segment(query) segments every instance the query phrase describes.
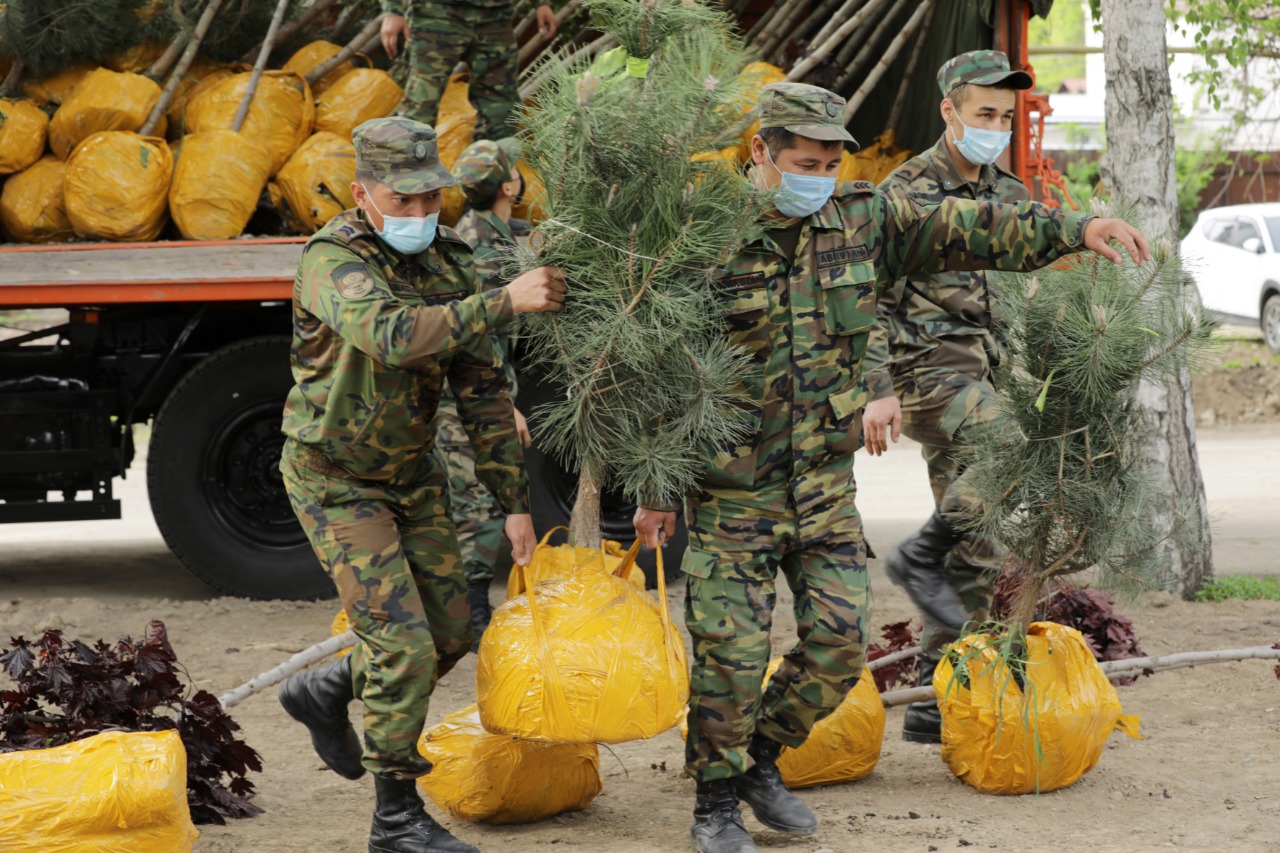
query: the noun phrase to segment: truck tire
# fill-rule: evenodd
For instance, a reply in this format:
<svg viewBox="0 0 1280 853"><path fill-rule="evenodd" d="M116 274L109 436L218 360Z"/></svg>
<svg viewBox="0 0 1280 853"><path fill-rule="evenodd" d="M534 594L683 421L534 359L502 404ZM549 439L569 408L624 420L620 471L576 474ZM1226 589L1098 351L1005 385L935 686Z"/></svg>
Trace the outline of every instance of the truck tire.
<svg viewBox="0 0 1280 853"><path fill-rule="evenodd" d="M318 562L288 502L278 467L284 438L281 431L283 403L292 384L289 366L290 338L273 336L245 339L214 352L189 371L172 390L155 419L148 451L147 484L154 518L169 548L192 574L220 593L257 599L320 599L334 596L334 586Z"/></svg>
<svg viewBox="0 0 1280 853"><path fill-rule="evenodd" d="M536 533L541 538L547 531L559 526L568 526L577 491L578 476L576 471L566 469L556 458L539 450L536 444L524 452L530 487L530 503ZM630 547L635 539L632 521L636 507L618 492L607 490L601 497L602 511L602 530L604 538L620 541L624 549ZM536 407L555 398L556 390L551 384L534 377L522 376L517 403L528 419L531 430L536 428ZM678 579L680 562L687 543L687 534L682 512L678 516L676 533L662 548L666 578L670 583ZM636 563L645 571L647 587L656 588L656 555L652 550L642 549Z"/></svg>

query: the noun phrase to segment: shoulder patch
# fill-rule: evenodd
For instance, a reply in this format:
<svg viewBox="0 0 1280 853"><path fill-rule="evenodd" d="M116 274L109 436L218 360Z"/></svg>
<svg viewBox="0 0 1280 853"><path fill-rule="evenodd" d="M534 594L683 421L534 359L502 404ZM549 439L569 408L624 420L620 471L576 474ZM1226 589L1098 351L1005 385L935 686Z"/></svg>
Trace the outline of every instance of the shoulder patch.
<svg viewBox="0 0 1280 853"><path fill-rule="evenodd" d="M838 184L834 196L838 198L862 194L870 194L875 192L875 185L866 181L845 181Z"/></svg>
<svg viewBox="0 0 1280 853"><path fill-rule="evenodd" d="M336 267L331 274L331 278L340 295L349 299L361 298L374 290L374 281L365 264L354 262L347 262Z"/></svg>
<svg viewBox="0 0 1280 853"><path fill-rule="evenodd" d="M890 174L888 179L896 182L909 183L928 171L932 164L924 155L917 155L900 166Z"/></svg>

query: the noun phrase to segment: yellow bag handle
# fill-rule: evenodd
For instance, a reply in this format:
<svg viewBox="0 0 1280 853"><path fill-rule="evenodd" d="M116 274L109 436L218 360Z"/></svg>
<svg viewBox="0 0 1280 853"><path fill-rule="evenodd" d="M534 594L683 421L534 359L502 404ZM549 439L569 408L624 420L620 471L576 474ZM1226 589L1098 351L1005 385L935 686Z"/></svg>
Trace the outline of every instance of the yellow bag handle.
<svg viewBox="0 0 1280 853"><path fill-rule="evenodd" d="M541 663L543 692L548 701L549 711L543 715L545 719L551 717L561 720L571 719L560 681L560 674L546 637L545 629L536 602L536 595L529 583L526 566L517 565L528 602L536 642L538 646Z"/></svg>

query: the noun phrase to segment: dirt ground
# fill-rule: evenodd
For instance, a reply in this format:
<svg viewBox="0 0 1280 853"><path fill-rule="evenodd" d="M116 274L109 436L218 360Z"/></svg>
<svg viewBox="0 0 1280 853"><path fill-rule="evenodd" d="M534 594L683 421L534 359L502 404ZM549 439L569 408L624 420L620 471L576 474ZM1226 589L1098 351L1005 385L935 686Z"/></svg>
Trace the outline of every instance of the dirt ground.
<svg viewBox="0 0 1280 853"><path fill-rule="evenodd" d="M1271 355L1257 328L1231 327L1218 337L1218 346L1210 356L1205 370L1193 378L1193 397L1199 426L1209 428L1247 424L1280 422L1280 355Z"/></svg>

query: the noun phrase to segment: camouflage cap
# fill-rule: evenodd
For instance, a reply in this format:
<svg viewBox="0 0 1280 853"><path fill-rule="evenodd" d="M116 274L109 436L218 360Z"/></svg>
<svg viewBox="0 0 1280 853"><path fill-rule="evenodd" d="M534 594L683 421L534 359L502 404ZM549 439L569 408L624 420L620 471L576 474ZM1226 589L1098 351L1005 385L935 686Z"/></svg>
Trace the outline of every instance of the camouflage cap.
<svg viewBox="0 0 1280 853"><path fill-rule="evenodd" d="M980 86L993 86L1003 82L1013 89L1021 90L1030 89L1035 84L1032 78L1026 71L1012 70L1007 56L1004 52L992 50L978 50L961 54L949 60L939 69L937 77L940 88L945 98L959 84L972 84Z"/></svg>
<svg viewBox="0 0 1280 853"><path fill-rule="evenodd" d="M455 163L452 171L467 201L472 204L484 204L497 196L500 186L509 180L511 171L519 160L522 146L517 138L509 137L499 141L483 140L474 143L462 152Z"/></svg>
<svg viewBox="0 0 1280 853"><path fill-rule="evenodd" d="M440 162L436 132L431 126L402 117L393 116L368 120L355 128L351 134L356 151L356 167L358 172L369 174L398 193L419 194L453 186L455 182L448 169Z"/></svg>
<svg viewBox="0 0 1280 853"><path fill-rule="evenodd" d="M832 92L816 86L791 82L781 82L766 86L761 90L758 100L761 128L779 127L806 138L824 141L841 141L858 144L845 128L843 115L846 103L844 99Z"/></svg>

